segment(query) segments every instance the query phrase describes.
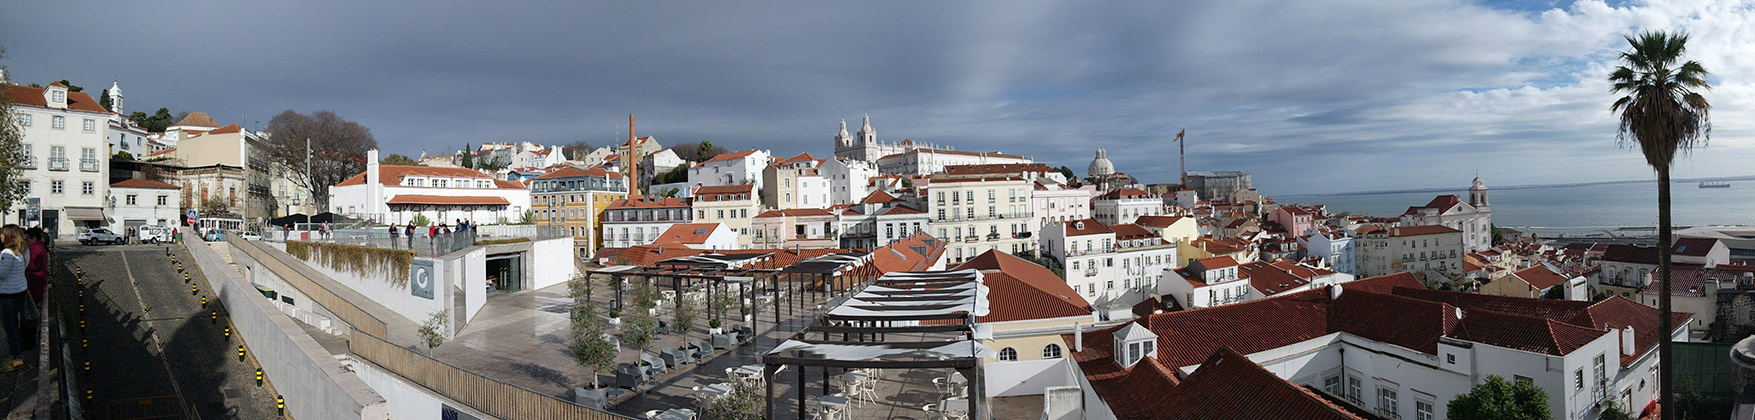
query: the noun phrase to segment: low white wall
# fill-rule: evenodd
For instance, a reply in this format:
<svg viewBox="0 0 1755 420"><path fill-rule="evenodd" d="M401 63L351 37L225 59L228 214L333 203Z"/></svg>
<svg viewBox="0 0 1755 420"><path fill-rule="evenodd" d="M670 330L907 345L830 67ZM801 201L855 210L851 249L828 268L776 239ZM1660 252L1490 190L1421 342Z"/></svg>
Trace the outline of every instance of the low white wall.
<svg viewBox="0 0 1755 420"><path fill-rule="evenodd" d="M475 411L462 404L443 399L425 388L403 381L401 377L395 374L381 370L370 363L355 360L348 363L363 381L385 396L387 401L388 419L442 419L442 408L447 405L461 412L466 413L480 419L487 419L492 417Z"/></svg>
<svg viewBox="0 0 1755 420"><path fill-rule="evenodd" d="M532 242L530 251L524 263L533 274L528 282L528 289L534 290L565 283L575 275L576 265L573 239L569 237L538 241Z"/></svg>
<svg viewBox="0 0 1755 420"><path fill-rule="evenodd" d="M413 295L411 286L406 279L398 279L393 282L388 273L370 273L364 276L348 271L339 271L315 262L305 262L306 266L365 296L412 322L419 324L424 322L435 312L448 309L450 287L440 287L439 280L449 278L448 271L452 265L435 258L415 257L413 261L432 261L435 272L433 278L436 283L433 288L433 299ZM285 243L261 242L284 252Z"/></svg>
<svg viewBox="0 0 1755 420"><path fill-rule="evenodd" d="M274 272L265 268L249 254L236 251L233 255L233 261L245 274L245 280L252 285L269 288L278 293L272 304L283 313L306 324L311 325L334 335L343 335L347 333L348 327L345 323L341 322L330 312L310 299L310 297L286 281Z"/></svg>
<svg viewBox="0 0 1755 420"><path fill-rule="evenodd" d="M277 309L223 259L203 241L184 241L185 245L198 269L202 271L209 287L225 307L240 339L246 344L279 394L284 396L288 411L296 418L325 419L388 419L385 399L357 376L346 368L291 319Z"/></svg>
<svg viewBox="0 0 1755 420"><path fill-rule="evenodd" d="M1067 358L1009 362L993 362L984 364L984 372L987 382L985 387L988 397L1001 397L1027 395L1043 395L1048 387L1067 386L1078 386L1077 382L1067 365Z"/></svg>

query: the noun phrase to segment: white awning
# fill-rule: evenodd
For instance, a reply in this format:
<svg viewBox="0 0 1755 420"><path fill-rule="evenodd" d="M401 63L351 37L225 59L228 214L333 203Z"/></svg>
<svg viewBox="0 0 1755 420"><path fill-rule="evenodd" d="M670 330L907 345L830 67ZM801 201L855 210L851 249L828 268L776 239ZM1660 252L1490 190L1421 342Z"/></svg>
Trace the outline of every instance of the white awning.
<svg viewBox="0 0 1755 420"><path fill-rule="evenodd" d="M65 217L70 220L80 221L93 220L97 220L102 221L107 220L104 216L102 209L95 207L65 207L63 210Z"/></svg>

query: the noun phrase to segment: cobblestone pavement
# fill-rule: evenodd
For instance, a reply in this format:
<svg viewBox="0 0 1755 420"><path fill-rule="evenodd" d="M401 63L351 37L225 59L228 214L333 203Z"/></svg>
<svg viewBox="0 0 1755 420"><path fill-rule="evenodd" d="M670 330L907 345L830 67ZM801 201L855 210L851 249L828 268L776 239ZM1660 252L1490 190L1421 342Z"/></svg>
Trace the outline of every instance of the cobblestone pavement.
<svg viewBox="0 0 1755 420"><path fill-rule="evenodd" d="M83 287L59 287L55 297L67 323L67 341L72 350L71 363L78 372L76 386L93 391L91 400L81 401L85 417L117 419L168 417L216 419L262 419L279 417L270 384L256 386L254 359L238 357L239 338L223 334L229 326L224 310L210 293L206 280L182 247L158 245L99 246L62 245L58 248L56 265L67 267L56 284L71 286L74 268L84 269ZM186 283L167 250L191 277Z"/></svg>

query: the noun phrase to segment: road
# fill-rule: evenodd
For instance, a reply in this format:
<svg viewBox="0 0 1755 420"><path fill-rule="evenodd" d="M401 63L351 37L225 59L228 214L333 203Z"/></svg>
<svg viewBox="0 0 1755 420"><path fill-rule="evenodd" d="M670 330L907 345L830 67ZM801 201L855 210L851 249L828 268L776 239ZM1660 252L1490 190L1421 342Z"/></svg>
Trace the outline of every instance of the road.
<svg viewBox="0 0 1755 420"><path fill-rule="evenodd" d="M242 340L222 335L228 324L225 313L211 293L205 279L182 248L155 245L96 246L62 245L57 250L58 263L68 270L58 273L58 282L71 277L75 267L84 270L83 288L59 287L55 297L67 319L67 342L72 349L72 367L81 373L77 384L94 392L92 400L84 404L86 417L104 419L180 418L223 419L266 419L279 417L270 386L256 386L254 359L239 361L237 349ZM168 248L191 276L186 283L167 252ZM77 324L82 318L87 323L82 332ZM85 304L83 315L79 314L78 303ZM205 309L200 298L208 297ZM82 349L82 339L90 341Z"/></svg>

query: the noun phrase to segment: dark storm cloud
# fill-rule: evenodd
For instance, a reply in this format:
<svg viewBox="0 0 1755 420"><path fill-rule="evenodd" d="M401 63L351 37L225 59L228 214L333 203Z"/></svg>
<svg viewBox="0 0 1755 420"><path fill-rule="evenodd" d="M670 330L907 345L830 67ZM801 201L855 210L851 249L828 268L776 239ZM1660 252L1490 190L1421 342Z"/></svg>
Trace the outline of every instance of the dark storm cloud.
<svg viewBox="0 0 1755 420"><path fill-rule="evenodd" d="M1191 170L1246 169L1268 193L1321 192L1429 186L1433 173L1459 185L1475 172L1521 174L1536 168L1637 160L1602 139L1614 129L1594 64L1605 60L1628 21L1659 19L1590 2L1556 11L1517 1L1505 9L1450 1L1192 2L618 2L575 4L544 2L70 2L10 2L0 10L0 35L13 81L39 83L66 78L96 91L119 77L131 110L206 111L222 122L257 127L282 110L331 110L371 127L386 151L413 155L491 141L609 143L624 134L627 113L639 114L639 131L667 143L706 140L731 148L828 155L839 118L856 125L868 111L883 140L915 139L970 150L1011 152L1083 171L1094 147L1108 148L1119 169L1154 183L1175 180L1175 130L1188 127ZM1589 158L1559 151L1594 147Z"/></svg>

